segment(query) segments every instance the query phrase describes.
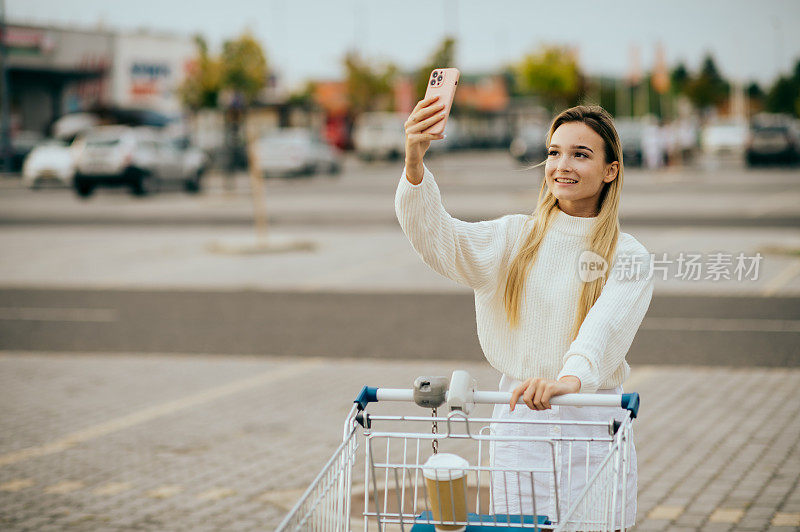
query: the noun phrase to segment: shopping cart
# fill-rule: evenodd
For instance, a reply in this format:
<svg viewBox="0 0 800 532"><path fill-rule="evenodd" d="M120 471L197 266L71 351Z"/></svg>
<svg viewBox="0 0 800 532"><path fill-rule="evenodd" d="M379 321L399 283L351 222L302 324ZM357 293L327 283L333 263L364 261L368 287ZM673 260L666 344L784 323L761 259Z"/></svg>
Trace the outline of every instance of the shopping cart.
<svg viewBox="0 0 800 532"><path fill-rule="evenodd" d="M476 382L466 371L455 371L449 381L442 377L419 377L412 389L362 388L344 424L343 440L307 490L278 527L279 531L340 531L362 530L429 532L443 529L473 531L490 529L515 530L625 530L627 476L631 458L632 420L638 414L639 394L570 394L551 398L550 405L596 407L622 407L624 416L601 423L582 421L511 420L469 416L477 404L508 404L511 393L476 390ZM425 459L438 452L453 452L469 461L450 480L466 472L465 488L454 491L450 482L450 501L460 500L468 510L466 517L456 515L455 504L443 509L441 502L447 494L431 499L432 488L425 481ZM505 440L524 446L539 445L547 467L512 468L496 466L491 460L494 445ZM407 401L432 410L431 416L378 415L366 412L370 402ZM557 425L559 434L534 435L508 436L508 431L500 430L502 422L542 427ZM536 509L537 491L544 485L555 487L549 498L551 513L544 515ZM599 445L604 449L601 461L590 460L589 447ZM520 500L513 512L500 501ZM364 464L357 465L360 447L364 447ZM447 415L439 415L437 409L446 404ZM571 436L568 428L585 426ZM586 426L592 426L591 436L586 436ZM438 500L438 507L431 508L431 500Z"/></svg>

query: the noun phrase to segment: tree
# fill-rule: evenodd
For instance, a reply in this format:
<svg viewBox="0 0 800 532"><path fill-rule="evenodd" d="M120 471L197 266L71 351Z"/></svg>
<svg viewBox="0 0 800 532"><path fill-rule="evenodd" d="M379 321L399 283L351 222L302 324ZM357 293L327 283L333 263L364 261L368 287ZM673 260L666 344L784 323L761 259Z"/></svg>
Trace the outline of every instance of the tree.
<svg viewBox="0 0 800 532"><path fill-rule="evenodd" d="M683 93L690 80L690 74L686 67L683 63L679 63L672 71L670 75L671 84L678 93Z"/></svg>
<svg viewBox="0 0 800 532"><path fill-rule="evenodd" d="M552 111L556 109L576 105L579 101L583 92L583 78L573 52L567 48L555 46L546 46L540 51L526 56L515 68L517 90L523 94L539 96L545 105Z"/></svg>
<svg viewBox="0 0 800 532"><path fill-rule="evenodd" d="M393 108L393 85L398 72L397 68L392 63L379 68L373 68L368 64L355 52L347 52L344 61L348 99L353 113L357 115L363 112L376 111L387 111Z"/></svg>
<svg viewBox="0 0 800 532"><path fill-rule="evenodd" d="M798 109L797 107L800 102L800 81L792 77L786 76L780 76L769 91L766 97L765 106L768 111L776 113L784 113L798 115Z"/></svg>
<svg viewBox="0 0 800 532"><path fill-rule="evenodd" d="M749 98L759 100L764 98L765 94L764 92L757 82L753 81L746 88L746 93Z"/></svg>
<svg viewBox="0 0 800 532"><path fill-rule="evenodd" d="M184 104L193 111L203 108L212 108L217 106L217 99L222 86L222 73L221 64L218 58L210 57L206 41L199 35L194 39L198 49L198 54L196 58L191 64L187 75L179 89L179 94Z"/></svg>
<svg viewBox="0 0 800 532"><path fill-rule="evenodd" d="M796 116L800 116L800 61L797 61L791 75L779 77L767 93L765 101L766 109L771 112L792 114Z"/></svg>
<svg viewBox="0 0 800 532"><path fill-rule="evenodd" d="M691 79L686 86L685 92L694 105L699 109L703 109L720 104L728 97L729 89L729 84L723 79L716 66L712 56L708 55L704 58L701 69L698 75Z"/></svg>
<svg viewBox="0 0 800 532"><path fill-rule="evenodd" d="M240 94L247 106L255 100L257 95L266 86L268 74L267 62L260 44L250 33L246 33L237 39L224 43L221 57L222 65L222 81L223 87Z"/></svg>
<svg viewBox="0 0 800 532"><path fill-rule="evenodd" d="M415 87L418 100L423 98L426 92L431 73L435 68L447 68L454 67L455 41L452 37L446 37L440 44L430 57L428 61L417 71Z"/></svg>

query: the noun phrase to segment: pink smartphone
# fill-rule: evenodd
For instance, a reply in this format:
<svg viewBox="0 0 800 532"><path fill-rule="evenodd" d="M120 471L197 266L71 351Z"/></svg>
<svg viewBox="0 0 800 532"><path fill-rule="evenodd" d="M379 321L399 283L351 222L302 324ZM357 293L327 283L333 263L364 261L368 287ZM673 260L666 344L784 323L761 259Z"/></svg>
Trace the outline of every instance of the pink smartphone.
<svg viewBox="0 0 800 532"><path fill-rule="evenodd" d="M436 104L444 103L446 107L442 110L446 113L444 119L423 131L423 133L442 134L444 131L448 120L460 74L458 68L441 68L432 70L428 83L425 98L439 95L439 99Z"/></svg>

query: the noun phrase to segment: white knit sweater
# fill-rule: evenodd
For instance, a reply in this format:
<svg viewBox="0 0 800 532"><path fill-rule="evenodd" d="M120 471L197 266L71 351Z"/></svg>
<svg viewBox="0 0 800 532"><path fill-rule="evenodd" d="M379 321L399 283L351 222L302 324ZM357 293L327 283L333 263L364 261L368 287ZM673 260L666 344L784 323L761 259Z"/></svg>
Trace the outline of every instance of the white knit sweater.
<svg viewBox="0 0 800 532"><path fill-rule="evenodd" d="M417 186L409 183L404 169L395 197L395 209L401 227L424 262L438 273L474 290L478 338L486 358L493 367L513 378L523 380L532 377L558 379L566 375L576 375L581 381L581 392L588 393L622 384L631 371L625 356L650 304L653 290L653 276L649 274L651 256L645 247L629 234L620 232L612 270L600 295L583 322L576 339L570 343L570 336L581 288L578 266L590 229L596 218L571 216L559 210L539 249L537 258L529 272L521 305L519 326L512 330L508 324L502 298L505 282L500 273L518 252L533 224L531 215L511 214L493 220L470 223L451 217L443 206L439 189L430 170L425 166L423 180ZM619 268L638 261L641 265L641 275L618 275Z"/></svg>

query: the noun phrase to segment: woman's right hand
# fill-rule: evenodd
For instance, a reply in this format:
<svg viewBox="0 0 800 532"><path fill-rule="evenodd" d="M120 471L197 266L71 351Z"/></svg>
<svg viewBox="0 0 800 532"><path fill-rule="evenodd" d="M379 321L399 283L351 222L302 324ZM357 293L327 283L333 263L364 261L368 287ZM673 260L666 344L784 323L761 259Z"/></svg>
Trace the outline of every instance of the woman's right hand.
<svg viewBox="0 0 800 532"><path fill-rule="evenodd" d="M405 153L406 172L417 183L422 181L422 160L432 141L445 138L443 134L422 133L428 128L444 119L445 115L443 111L444 103L437 103L439 96L433 96L418 102L405 124L406 142Z"/></svg>

